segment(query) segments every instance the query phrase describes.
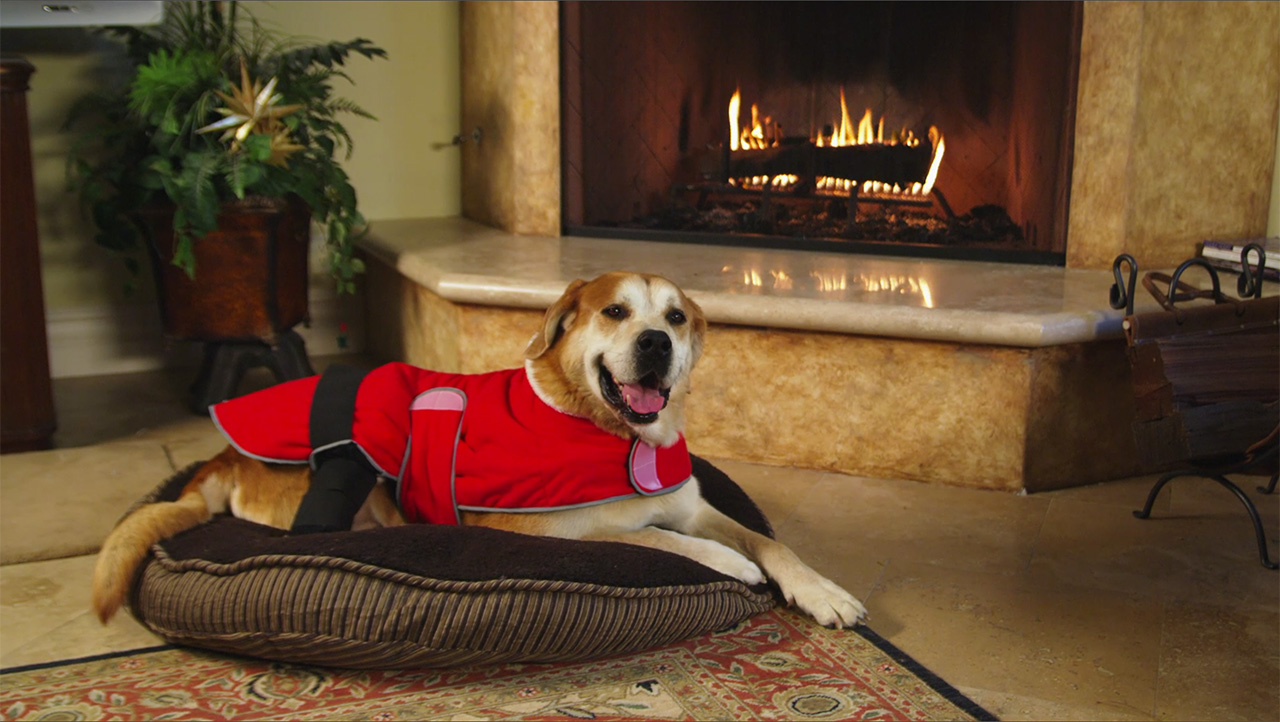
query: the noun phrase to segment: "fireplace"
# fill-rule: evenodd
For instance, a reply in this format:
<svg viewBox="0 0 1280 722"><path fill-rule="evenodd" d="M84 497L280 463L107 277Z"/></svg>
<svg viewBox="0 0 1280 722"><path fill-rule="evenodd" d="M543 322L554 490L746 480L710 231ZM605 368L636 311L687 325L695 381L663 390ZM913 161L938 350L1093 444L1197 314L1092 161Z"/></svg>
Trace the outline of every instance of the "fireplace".
<svg viewBox="0 0 1280 722"><path fill-rule="evenodd" d="M956 3L890 2L849 3L657 2L597 3L565 2L560 4L562 220L567 235L1061 264L1065 257L1081 16L1080 2Z"/></svg>
<svg viewBox="0 0 1280 722"><path fill-rule="evenodd" d="M1067 269L1109 269L1117 253L1133 254L1144 268L1173 267L1194 253L1196 243L1207 238L1254 237L1265 233L1280 109L1280 36L1273 31L1280 19L1280 3L1163 3L1085 0L1079 8L1079 59L1074 99L1032 98L1032 109L1054 121L1049 109L1061 102L1062 151L1032 152L1030 144L1018 144L1012 166L992 166L1019 187L1036 187L1054 210L1026 234L1058 253L1065 224ZM562 191L582 168L582 155L562 139L575 137L575 115L563 112L561 87L575 84L573 62L561 60L562 27L575 19L559 4L496 0L461 5L462 92L461 135L472 140L481 129L481 142L462 142L462 215L510 233L554 237L578 224L574 214L584 206ZM962 214L970 206L949 172L965 153L963 128L921 118L917 126L937 125L948 144L940 183L953 209ZM726 77L722 88L702 106L689 106L716 123L726 113L728 96L743 79ZM1047 52L1041 44L1019 44L1033 60L1012 65L1007 75L993 79L1023 87L1017 78L1040 71L1034 53ZM1057 181L1027 186L1035 165L1057 159ZM746 103L770 107L758 90L741 85ZM1028 215L1021 201L1004 202L1014 220ZM621 46L637 28L622 26L610 39ZM1024 116L1019 131L1049 126ZM851 114L856 117L865 107L850 99Z"/></svg>

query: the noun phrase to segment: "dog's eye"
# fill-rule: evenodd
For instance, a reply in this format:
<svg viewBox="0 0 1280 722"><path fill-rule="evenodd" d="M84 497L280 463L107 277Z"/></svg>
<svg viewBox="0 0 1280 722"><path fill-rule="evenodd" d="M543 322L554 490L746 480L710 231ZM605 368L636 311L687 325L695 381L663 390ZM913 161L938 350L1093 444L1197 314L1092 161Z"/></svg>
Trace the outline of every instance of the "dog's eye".
<svg viewBox="0 0 1280 722"><path fill-rule="evenodd" d="M687 320L685 315L680 309L672 309L667 313L666 318L670 324L676 326L684 324Z"/></svg>
<svg viewBox="0 0 1280 722"><path fill-rule="evenodd" d="M602 313L608 317L617 320L625 319L629 314L628 310L623 306L618 304L614 304L604 308Z"/></svg>

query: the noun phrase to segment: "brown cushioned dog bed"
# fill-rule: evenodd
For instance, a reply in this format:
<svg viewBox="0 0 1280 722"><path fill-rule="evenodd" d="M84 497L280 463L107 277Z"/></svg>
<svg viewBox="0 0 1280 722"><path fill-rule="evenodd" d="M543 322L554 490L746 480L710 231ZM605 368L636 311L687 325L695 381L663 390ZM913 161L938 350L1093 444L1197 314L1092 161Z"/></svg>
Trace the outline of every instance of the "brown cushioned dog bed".
<svg viewBox="0 0 1280 722"><path fill-rule="evenodd" d="M228 517L221 517L157 545L140 570L130 594L130 610L137 619L169 642L283 661L356 668L396 668L504 662L550 662L627 653L721 630L773 607L776 600L767 586L751 587L681 556L627 544L551 539L477 527L412 525L355 532L286 536L284 531ZM709 503L753 530L773 536L767 519L734 482L706 461L693 456L694 472ZM173 500L198 467L192 466L159 486L143 502Z"/></svg>

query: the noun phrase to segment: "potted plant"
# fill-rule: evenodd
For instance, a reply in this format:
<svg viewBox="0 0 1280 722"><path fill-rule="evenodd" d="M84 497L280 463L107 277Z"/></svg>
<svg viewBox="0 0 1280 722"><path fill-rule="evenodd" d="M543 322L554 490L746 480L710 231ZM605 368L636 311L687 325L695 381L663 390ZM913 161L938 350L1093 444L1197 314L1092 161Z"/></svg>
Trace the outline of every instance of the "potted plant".
<svg viewBox="0 0 1280 722"><path fill-rule="evenodd" d="M340 292L351 292L363 264L352 255L353 243L364 228L354 190L338 161L351 153L351 139L341 121L344 114L373 118L356 104L334 95L334 81L351 79L341 70L349 56L386 57L385 51L362 37L347 42L305 43L269 30L234 2L180 2L167 4L165 21L151 28L111 28L106 31L123 39L134 71L125 88L93 94L75 105L67 127L78 135L68 164L69 177L96 225L98 244L125 254L125 263L136 275L139 250L151 256L166 333L172 337L220 343L249 342L276 347L281 336L307 317L307 250L313 220L326 238L329 268ZM206 367L217 349L206 348Z"/></svg>

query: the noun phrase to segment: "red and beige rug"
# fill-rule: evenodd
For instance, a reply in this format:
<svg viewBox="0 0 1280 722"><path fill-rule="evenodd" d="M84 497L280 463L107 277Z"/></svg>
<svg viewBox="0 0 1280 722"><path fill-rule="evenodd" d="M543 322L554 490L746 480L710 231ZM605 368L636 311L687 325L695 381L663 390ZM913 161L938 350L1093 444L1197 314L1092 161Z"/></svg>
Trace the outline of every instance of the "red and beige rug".
<svg viewBox="0 0 1280 722"><path fill-rule="evenodd" d="M633 655L581 663L529 665L514 664L441 670L347 671L267 662L170 647L0 671L0 718L11 720L310 720L850 720L966 720L995 718L869 630L837 631L824 629L788 610L776 610L751 619L732 630Z"/></svg>

